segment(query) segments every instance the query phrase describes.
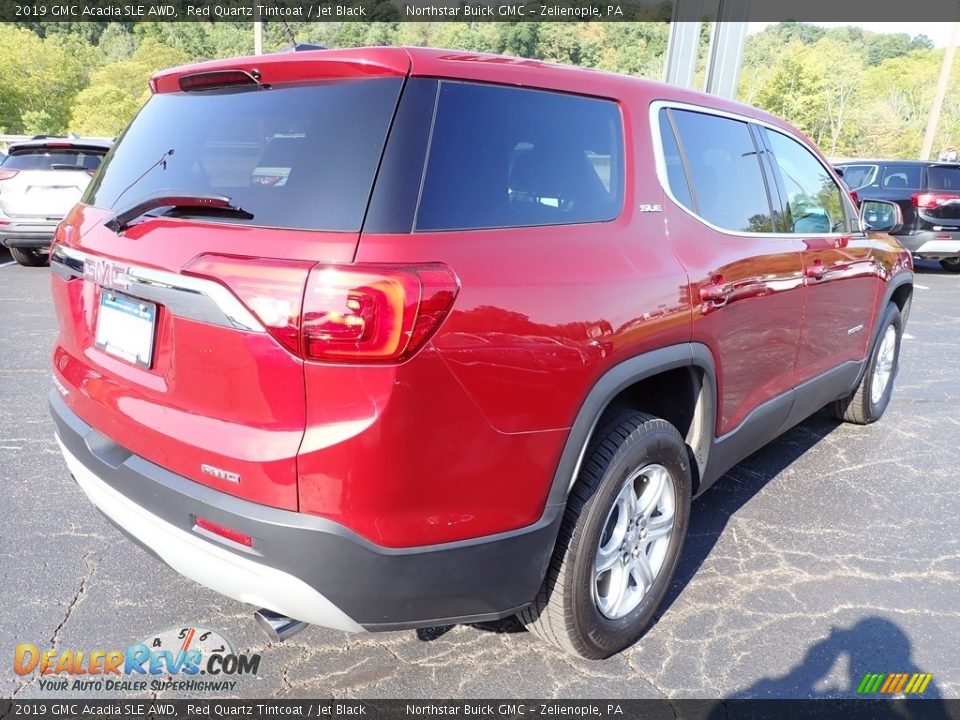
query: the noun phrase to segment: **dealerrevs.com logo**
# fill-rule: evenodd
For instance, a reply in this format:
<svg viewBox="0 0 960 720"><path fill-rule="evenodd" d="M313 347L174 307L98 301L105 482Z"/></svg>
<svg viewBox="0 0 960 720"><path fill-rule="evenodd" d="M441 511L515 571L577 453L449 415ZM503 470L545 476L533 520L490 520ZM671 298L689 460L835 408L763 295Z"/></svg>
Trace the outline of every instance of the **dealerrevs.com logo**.
<svg viewBox="0 0 960 720"><path fill-rule="evenodd" d="M39 674L38 685L41 691L55 692L84 690L99 691L136 692L171 690L191 692L214 691L231 691L236 688L238 676L256 676L262 657L258 654L236 654L230 641L217 631L199 627L181 627L155 633L123 650L58 650L54 649L42 650L36 645L27 643L16 646L14 654L14 672L19 675Z"/></svg>

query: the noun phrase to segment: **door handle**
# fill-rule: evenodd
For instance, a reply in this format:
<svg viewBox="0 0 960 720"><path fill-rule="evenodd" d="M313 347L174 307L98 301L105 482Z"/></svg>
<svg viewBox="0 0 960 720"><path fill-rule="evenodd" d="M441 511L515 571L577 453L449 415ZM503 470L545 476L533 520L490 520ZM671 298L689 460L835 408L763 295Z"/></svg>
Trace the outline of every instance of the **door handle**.
<svg viewBox="0 0 960 720"><path fill-rule="evenodd" d="M812 279L821 280L826 273L826 269L821 260L817 259L814 263L805 267L804 272L805 277Z"/></svg>
<svg viewBox="0 0 960 720"><path fill-rule="evenodd" d="M722 304L726 302L734 290L734 285L724 282L723 276L714 276L710 282L702 286L699 291L700 299L705 302L709 302Z"/></svg>

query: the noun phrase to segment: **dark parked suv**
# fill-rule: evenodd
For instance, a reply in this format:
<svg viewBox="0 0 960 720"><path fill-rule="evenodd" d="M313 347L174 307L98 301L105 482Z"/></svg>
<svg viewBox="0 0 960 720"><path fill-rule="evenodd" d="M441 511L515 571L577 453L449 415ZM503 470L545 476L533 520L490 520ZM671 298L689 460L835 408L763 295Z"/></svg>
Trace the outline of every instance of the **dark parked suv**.
<svg viewBox="0 0 960 720"><path fill-rule="evenodd" d="M875 422L890 402L913 285L911 258L887 233L864 230L847 192L810 142L786 123L750 107L644 80L518 59L426 49L370 48L233 59L168 70L151 79L152 94L54 238L51 283L59 323L50 404L65 462L83 491L121 529L185 576L256 607L267 631L281 638L308 622L359 632L519 617L537 634L571 653L605 657L637 641L669 588L687 531L690 503L738 461L824 406L851 423ZM897 223L896 205L864 203L882 228Z"/></svg>
<svg viewBox="0 0 960 720"><path fill-rule="evenodd" d="M863 199L876 199L896 202L901 208L904 220L902 228L895 232L896 237L915 257L939 261L944 269L960 273L960 164L938 162L891 160L859 160L838 164L849 187Z"/></svg>

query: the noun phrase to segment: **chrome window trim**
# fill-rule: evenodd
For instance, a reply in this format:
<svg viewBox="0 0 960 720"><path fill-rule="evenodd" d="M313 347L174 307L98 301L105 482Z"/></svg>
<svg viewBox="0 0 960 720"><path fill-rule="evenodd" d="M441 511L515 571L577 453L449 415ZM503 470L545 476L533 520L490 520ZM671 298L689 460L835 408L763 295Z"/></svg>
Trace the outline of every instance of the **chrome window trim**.
<svg viewBox="0 0 960 720"><path fill-rule="evenodd" d="M789 233L761 233L746 231L733 231L716 225L689 209L675 197L669 186L658 113L663 109L675 109L711 115L763 127L781 134L794 140L810 152L817 161L826 169L829 176L837 183L833 171L823 163L818 154L808 143L794 133L766 121L715 108L670 100L656 100L650 103L648 117L653 143L653 148L658 182L667 196L677 207L702 224L716 231L729 236L738 237L748 236L758 238L783 239L796 239L804 235ZM858 226L850 232L836 233L818 233L816 237L831 238L849 237L852 233L858 235L863 233L858 213L852 213ZM842 186L838 185L842 198L845 194ZM761 172L765 178L765 170L761 167ZM677 137L678 143L683 141Z"/></svg>
<svg viewBox="0 0 960 720"><path fill-rule="evenodd" d="M116 288L123 293L162 305L175 316L228 328L260 333L267 332L261 322L224 286L212 280L182 275L176 273L139 267L57 244L51 256L51 270L60 277L66 279L77 277L86 279L85 268L86 261L106 260L127 266L128 287Z"/></svg>

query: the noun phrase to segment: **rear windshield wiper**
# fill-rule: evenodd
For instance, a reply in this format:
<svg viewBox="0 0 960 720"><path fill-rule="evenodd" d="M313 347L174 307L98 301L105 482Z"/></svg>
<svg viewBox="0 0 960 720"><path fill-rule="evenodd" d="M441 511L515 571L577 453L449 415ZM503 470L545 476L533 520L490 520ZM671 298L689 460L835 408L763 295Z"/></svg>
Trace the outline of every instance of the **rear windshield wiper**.
<svg viewBox="0 0 960 720"><path fill-rule="evenodd" d="M254 219L252 214L233 204L230 197L219 195L185 195L162 193L144 198L128 208L117 212L103 224L117 233L124 231L137 219L158 208L167 208L167 212L180 211L184 214L193 215L226 216L247 220Z"/></svg>

